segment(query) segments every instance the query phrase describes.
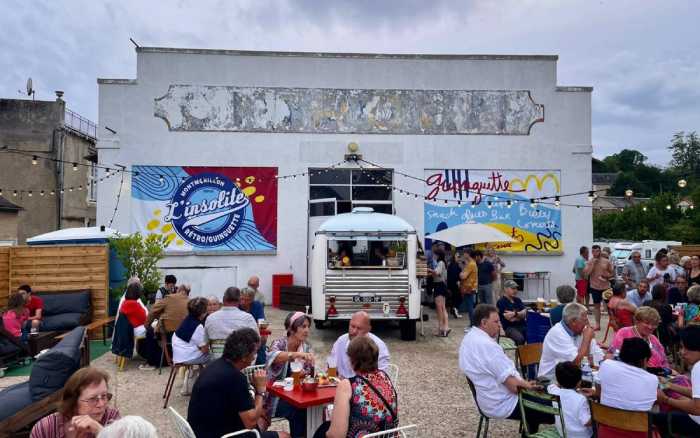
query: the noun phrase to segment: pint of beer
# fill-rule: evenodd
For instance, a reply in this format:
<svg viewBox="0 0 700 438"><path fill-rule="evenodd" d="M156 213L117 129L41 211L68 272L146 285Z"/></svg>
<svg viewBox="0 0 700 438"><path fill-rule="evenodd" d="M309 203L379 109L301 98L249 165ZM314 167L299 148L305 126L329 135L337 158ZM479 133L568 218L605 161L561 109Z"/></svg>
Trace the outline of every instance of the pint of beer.
<svg viewBox="0 0 700 438"><path fill-rule="evenodd" d="M327 366L328 364L327 373L328 377L337 377L337 366L335 357L331 356L329 356L327 360Z"/></svg>
<svg viewBox="0 0 700 438"><path fill-rule="evenodd" d="M293 383L294 386L299 386L301 383L301 379L302 375L303 365L301 362L297 361L292 361L290 364L291 369L292 373Z"/></svg>
<svg viewBox="0 0 700 438"><path fill-rule="evenodd" d="M539 297L538 297L536 302L537 310L538 312L542 312L544 310L545 302L543 298Z"/></svg>

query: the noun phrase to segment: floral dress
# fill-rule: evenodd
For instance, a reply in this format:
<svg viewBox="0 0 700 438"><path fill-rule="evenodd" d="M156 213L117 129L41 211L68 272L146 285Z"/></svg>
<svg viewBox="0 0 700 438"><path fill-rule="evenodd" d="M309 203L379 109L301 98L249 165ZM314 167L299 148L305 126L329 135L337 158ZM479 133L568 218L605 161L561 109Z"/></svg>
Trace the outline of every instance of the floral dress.
<svg viewBox="0 0 700 438"><path fill-rule="evenodd" d="M398 426L397 395L392 383L386 373L380 369L369 373L360 373L350 379L351 386L350 415L348 427L347 438L360 438L368 434L388 430ZM384 399L380 398L378 391Z"/></svg>
<svg viewBox="0 0 700 438"><path fill-rule="evenodd" d="M685 309L684 315L685 323L688 324L700 324L700 306L696 304L688 304Z"/></svg>

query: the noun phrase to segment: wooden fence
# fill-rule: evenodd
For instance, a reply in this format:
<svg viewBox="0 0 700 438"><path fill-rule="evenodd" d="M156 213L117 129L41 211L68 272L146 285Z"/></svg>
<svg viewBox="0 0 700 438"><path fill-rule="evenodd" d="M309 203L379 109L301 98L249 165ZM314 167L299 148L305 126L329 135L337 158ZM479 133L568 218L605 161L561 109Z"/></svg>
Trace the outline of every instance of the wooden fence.
<svg viewBox="0 0 700 438"><path fill-rule="evenodd" d="M700 245L683 245L679 246L670 246L669 249L675 250L681 257L686 256L691 256L696 255L700 256Z"/></svg>
<svg viewBox="0 0 700 438"><path fill-rule="evenodd" d="M109 254L108 245L104 245L61 245L0 247L0 307L5 308L9 294L22 284L29 284L33 291L46 293L72 290L91 289L92 320L105 318L108 312Z"/></svg>

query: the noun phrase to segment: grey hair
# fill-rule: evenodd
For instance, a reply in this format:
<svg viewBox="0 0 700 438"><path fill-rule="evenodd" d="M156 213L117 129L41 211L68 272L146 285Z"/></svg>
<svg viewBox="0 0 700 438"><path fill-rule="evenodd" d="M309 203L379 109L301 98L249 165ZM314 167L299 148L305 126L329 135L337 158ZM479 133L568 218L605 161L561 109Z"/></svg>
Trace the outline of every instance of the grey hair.
<svg viewBox="0 0 700 438"><path fill-rule="evenodd" d="M241 296L246 295L244 296L254 297L256 292L255 289L254 289L250 287L245 287L241 289L240 294Z"/></svg>
<svg viewBox="0 0 700 438"><path fill-rule="evenodd" d="M687 290L687 294L688 302L691 303L700 304L700 285L694 285Z"/></svg>
<svg viewBox="0 0 700 438"><path fill-rule="evenodd" d="M102 429L98 434L98 438L159 438L155 427L149 422L141 417L130 415L120 418Z"/></svg>
<svg viewBox="0 0 700 438"><path fill-rule="evenodd" d="M561 285L556 288L556 295L558 300L561 304L565 304L573 302L575 297L576 292L574 288L569 285Z"/></svg>
<svg viewBox="0 0 700 438"><path fill-rule="evenodd" d="M566 325L568 325L573 322L587 316L587 309L584 305L577 303L573 302L568 304L564 307L562 319Z"/></svg>
<svg viewBox="0 0 700 438"><path fill-rule="evenodd" d="M220 301L218 297L214 295L209 295L207 298L208 301L211 302L213 301L214 302L218 304L220 304Z"/></svg>

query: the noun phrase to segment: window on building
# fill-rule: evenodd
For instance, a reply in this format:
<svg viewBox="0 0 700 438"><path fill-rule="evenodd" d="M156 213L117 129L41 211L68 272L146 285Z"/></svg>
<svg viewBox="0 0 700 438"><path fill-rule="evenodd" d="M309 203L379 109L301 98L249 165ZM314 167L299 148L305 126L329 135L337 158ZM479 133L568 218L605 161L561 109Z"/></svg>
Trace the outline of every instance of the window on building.
<svg viewBox="0 0 700 438"><path fill-rule="evenodd" d="M90 177L88 183L88 201L92 202L96 202L97 194L97 167L95 163L92 163L90 167Z"/></svg>
<svg viewBox="0 0 700 438"><path fill-rule="evenodd" d="M393 171L389 169L375 170L351 169L312 169L310 171L310 191L309 200L328 199L336 199L336 213L344 213L351 212L354 207L371 207L376 212L393 214L393 192L390 188L393 184ZM328 215L328 208L312 208L309 216L319 216Z"/></svg>

